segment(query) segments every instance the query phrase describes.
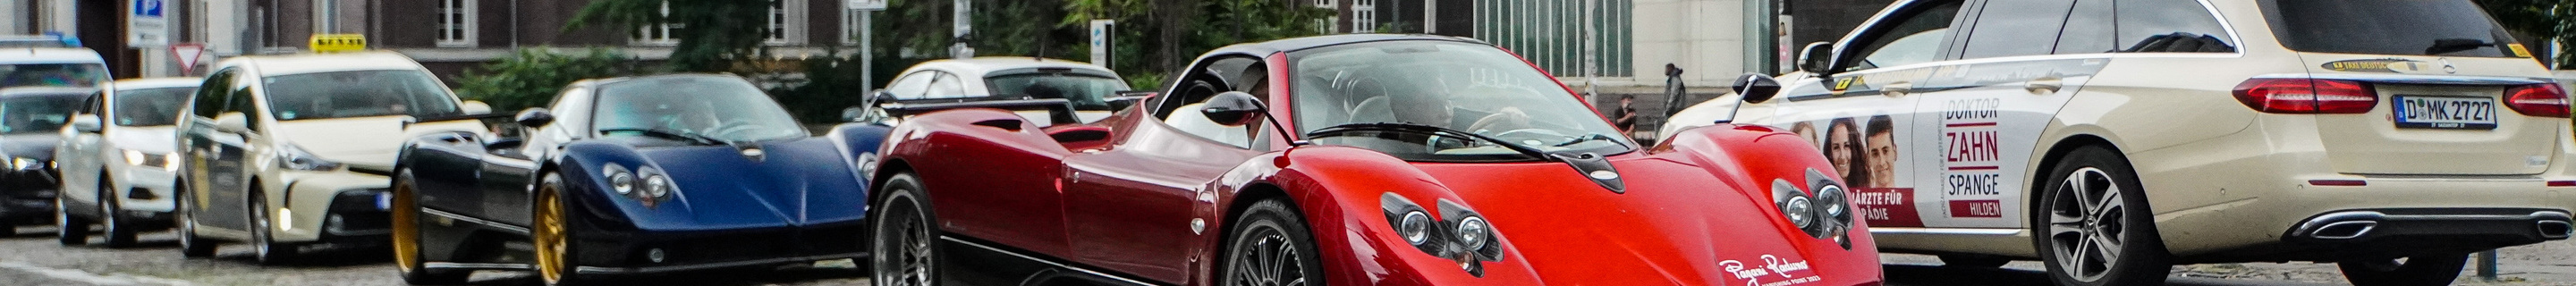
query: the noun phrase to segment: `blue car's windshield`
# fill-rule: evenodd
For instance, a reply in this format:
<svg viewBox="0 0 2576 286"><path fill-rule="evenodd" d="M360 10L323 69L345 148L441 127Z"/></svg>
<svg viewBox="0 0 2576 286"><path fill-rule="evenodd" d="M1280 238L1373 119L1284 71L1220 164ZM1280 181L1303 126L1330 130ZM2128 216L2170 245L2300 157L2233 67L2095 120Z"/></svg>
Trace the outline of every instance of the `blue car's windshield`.
<svg viewBox="0 0 2576 286"><path fill-rule="evenodd" d="M672 76L640 79L603 85L598 94L599 103L594 116L596 131L611 136L652 132L729 142L757 141L808 136L808 132L781 107L760 90L741 79L717 76Z"/></svg>

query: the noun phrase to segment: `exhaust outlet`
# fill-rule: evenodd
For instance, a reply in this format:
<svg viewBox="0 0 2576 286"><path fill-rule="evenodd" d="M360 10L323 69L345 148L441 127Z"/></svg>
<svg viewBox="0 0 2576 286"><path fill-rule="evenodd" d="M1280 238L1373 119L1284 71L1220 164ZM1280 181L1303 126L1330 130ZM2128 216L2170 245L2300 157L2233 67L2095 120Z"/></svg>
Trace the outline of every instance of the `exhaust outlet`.
<svg viewBox="0 0 2576 286"><path fill-rule="evenodd" d="M2341 222L2330 223L2318 228L2309 235L2313 238L2320 239L2351 239L2363 236L2374 230L2378 222L2374 221L2345 221Z"/></svg>
<svg viewBox="0 0 2576 286"><path fill-rule="evenodd" d="M2570 221L2540 221L2536 223L2536 228L2542 237L2552 239L2562 239L2570 237L2572 232L2576 232L2576 225L2571 225Z"/></svg>

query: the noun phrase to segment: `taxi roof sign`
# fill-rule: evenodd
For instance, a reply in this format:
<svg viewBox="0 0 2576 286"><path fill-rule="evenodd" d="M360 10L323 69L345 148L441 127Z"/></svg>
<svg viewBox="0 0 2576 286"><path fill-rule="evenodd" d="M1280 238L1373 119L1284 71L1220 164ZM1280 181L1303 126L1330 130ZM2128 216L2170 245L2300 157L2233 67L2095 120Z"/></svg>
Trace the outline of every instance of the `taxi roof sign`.
<svg viewBox="0 0 2576 286"><path fill-rule="evenodd" d="M312 36L308 48L313 52L322 53L359 51L367 49L367 41L363 35L357 34L317 34Z"/></svg>

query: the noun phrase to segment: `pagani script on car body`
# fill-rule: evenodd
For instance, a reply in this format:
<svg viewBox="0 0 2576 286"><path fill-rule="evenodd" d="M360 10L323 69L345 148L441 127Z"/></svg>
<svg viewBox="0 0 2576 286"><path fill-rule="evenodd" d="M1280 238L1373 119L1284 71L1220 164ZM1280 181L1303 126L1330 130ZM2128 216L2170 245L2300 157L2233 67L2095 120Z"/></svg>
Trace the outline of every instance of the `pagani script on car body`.
<svg viewBox="0 0 2576 286"><path fill-rule="evenodd" d="M1747 286L1774 286L1804 284L1821 280L1821 277L1811 276L1799 277L1790 273L1807 271L1810 269L1807 261L1788 262L1778 256L1765 254L1761 258L1763 265L1759 267L1750 267L1739 260L1727 260L1719 263L1724 270L1730 272L1735 278L1744 280ZM1761 281L1762 277L1778 275L1782 280L1766 283Z"/></svg>

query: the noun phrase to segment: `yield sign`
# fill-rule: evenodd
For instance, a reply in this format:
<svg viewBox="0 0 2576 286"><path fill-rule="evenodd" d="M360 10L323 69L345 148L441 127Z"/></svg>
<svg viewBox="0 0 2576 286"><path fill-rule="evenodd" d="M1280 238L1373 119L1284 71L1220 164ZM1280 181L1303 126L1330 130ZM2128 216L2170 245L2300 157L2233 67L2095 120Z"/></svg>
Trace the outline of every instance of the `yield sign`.
<svg viewBox="0 0 2576 286"><path fill-rule="evenodd" d="M176 60L183 74L193 74L193 69L201 58L206 50L203 44L197 43L180 43L171 45L169 48L172 55Z"/></svg>

